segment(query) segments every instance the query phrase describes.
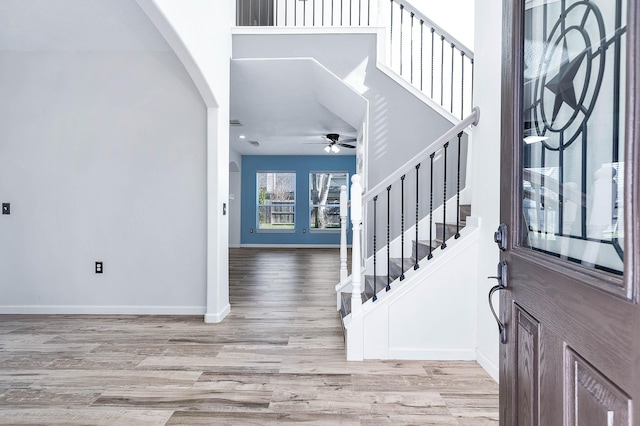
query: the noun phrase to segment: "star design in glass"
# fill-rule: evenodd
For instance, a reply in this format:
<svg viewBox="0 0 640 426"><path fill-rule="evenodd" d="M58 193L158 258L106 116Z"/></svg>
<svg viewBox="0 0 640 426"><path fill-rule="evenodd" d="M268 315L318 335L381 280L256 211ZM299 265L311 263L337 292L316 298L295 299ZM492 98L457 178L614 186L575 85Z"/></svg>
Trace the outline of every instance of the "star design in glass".
<svg viewBox="0 0 640 426"><path fill-rule="evenodd" d="M563 44L561 60L561 65L557 75L544 86L556 95L554 104L552 121L555 121L563 103L566 104L574 110L578 108L574 84L574 80L578 71L579 70L586 55L586 52L583 52L570 61L568 53L566 38Z"/></svg>

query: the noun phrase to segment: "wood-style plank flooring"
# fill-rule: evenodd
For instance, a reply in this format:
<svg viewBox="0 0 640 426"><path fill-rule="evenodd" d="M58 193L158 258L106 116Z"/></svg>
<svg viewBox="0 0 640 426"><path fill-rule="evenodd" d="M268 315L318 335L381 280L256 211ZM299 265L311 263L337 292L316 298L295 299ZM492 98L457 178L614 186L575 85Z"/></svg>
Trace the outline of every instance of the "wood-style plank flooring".
<svg viewBox="0 0 640 426"><path fill-rule="evenodd" d="M497 384L474 362L383 361L346 362L340 322L336 309L333 287L337 281L339 263L337 249L266 250L262 249L232 249L230 256L230 288L231 314L220 324L204 324L201 316L0 316L0 424L87 425L272 425L276 424L415 425L498 425Z"/></svg>

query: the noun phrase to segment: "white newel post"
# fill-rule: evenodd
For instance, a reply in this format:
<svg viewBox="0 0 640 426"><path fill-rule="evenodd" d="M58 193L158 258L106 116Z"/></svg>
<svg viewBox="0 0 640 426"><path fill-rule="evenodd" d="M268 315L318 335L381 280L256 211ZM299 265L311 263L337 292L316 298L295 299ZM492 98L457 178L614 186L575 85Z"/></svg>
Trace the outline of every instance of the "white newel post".
<svg viewBox="0 0 640 426"><path fill-rule="evenodd" d="M347 220L348 204L347 189L346 185L342 185L340 191L340 213L341 227L340 250L340 282L344 283L348 277L347 264Z"/></svg>
<svg viewBox="0 0 640 426"><path fill-rule="evenodd" d="M361 237L362 205L362 191L361 178L358 174L354 174L351 180L352 184L351 189L351 208L352 234L352 288L351 311L352 318L358 316L362 311L361 286L361 250L360 245Z"/></svg>

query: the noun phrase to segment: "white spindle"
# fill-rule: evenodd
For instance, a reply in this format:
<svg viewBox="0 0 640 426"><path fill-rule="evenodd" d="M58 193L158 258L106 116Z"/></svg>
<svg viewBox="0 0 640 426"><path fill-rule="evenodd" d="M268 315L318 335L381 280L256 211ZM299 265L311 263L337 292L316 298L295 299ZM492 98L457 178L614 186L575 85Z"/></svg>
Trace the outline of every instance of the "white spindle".
<svg viewBox="0 0 640 426"><path fill-rule="evenodd" d="M360 251L362 211L362 191L361 178L358 174L354 174L351 180L352 184L351 189L351 206L352 236L352 288L351 311L352 318L358 315L362 312L361 286L361 256Z"/></svg>
<svg viewBox="0 0 640 426"><path fill-rule="evenodd" d="M347 189L346 185L342 185L340 191L340 212L341 228L340 251L340 281L341 283L345 282L348 276L347 265L347 220L348 206Z"/></svg>

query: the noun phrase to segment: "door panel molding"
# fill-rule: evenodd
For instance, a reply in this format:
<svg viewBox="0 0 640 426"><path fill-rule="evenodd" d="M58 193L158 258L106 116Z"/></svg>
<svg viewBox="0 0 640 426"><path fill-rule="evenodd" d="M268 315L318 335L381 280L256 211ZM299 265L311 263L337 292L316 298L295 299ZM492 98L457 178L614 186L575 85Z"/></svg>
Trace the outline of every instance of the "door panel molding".
<svg viewBox="0 0 640 426"><path fill-rule="evenodd" d="M513 316L514 324L516 324L516 359L517 371L515 387L517 396L515 400L518 424L525 426L539 426L539 382L540 324L518 305L514 303Z"/></svg>
<svg viewBox="0 0 640 426"><path fill-rule="evenodd" d="M603 375L570 347L566 345L565 352L565 384L566 394L564 411L566 416L566 425L588 425L592 424L614 426L626 426L630 425L631 398Z"/></svg>

